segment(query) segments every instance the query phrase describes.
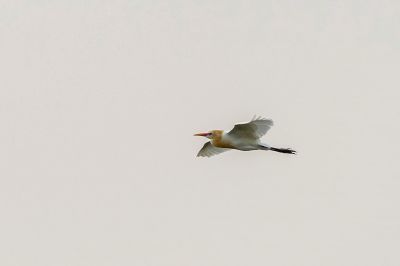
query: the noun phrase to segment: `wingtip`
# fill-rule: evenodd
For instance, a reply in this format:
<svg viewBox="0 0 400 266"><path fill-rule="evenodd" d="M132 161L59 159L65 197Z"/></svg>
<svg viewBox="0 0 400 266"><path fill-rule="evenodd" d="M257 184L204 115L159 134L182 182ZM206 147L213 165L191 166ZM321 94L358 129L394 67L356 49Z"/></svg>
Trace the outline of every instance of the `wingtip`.
<svg viewBox="0 0 400 266"><path fill-rule="evenodd" d="M251 120L251 121L260 120L267 120L271 122L271 124L273 124L273 120L268 118L266 118L262 116L254 115Z"/></svg>

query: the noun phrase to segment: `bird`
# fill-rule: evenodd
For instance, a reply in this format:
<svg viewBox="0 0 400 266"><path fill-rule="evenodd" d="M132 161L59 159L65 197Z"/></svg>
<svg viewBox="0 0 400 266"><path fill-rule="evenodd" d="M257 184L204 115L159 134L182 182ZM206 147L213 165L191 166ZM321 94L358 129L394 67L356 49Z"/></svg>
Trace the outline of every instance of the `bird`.
<svg viewBox="0 0 400 266"><path fill-rule="evenodd" d="M276 148L261 142L260 138L266 134L273 125L273 120L264 118L260 116L255 116L248 122L234 125L233 129L229 132L225 132L222 130L212 130L208 132L194 134L194 136L201 136L210 139L210 141L206 142L197 154L197 157L209 157L234 149L236 150L247 151L257 150L272 151L289 154L296 154L296 151L289 148Z"/></svg>

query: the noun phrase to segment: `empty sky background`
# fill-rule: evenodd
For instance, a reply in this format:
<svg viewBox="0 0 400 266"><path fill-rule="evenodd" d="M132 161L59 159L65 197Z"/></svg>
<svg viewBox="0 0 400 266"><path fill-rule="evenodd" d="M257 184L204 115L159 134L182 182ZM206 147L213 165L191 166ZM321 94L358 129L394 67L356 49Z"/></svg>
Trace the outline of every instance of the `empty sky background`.
<svg viewBox="0 0 400 266"><path fill-rule="evenodd" d="M0 1L0 237L0 265L53 265L221 266L311 266L400 266L400 205L399 137L400 1L60 1L9 1ZM235 123L249 120L255 114L274 119L275 125L264 138L266 143L279 147L290 147L299 151L297 156L262 151L248 152L231 151L212 158L195 158L206 139L193 137L193 133L214 129L230 130Z"/></svg>

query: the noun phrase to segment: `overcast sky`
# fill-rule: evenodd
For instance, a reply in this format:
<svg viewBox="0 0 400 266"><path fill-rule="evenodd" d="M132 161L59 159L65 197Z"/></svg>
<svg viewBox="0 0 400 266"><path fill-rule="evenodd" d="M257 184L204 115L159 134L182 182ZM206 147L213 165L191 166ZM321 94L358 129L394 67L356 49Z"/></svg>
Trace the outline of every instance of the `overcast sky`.
<svg viewBox="0 0 400 266"><path fill-rule="evenodd" d="M143 266L322 266L400 266L400 172L399 167L400 1L232 1L77 1L17 1L7 0L0 3L0 239L0 264L22 266L132 265ZM263 151L244 152L232 151L210 158L195 158L206 138L192 137L194 133L215 129L230 130L235 123L248 121L255 114L274 119L275 125L262 140L268 144L279 147L290 147L298 151L297 156Z"/></svg>

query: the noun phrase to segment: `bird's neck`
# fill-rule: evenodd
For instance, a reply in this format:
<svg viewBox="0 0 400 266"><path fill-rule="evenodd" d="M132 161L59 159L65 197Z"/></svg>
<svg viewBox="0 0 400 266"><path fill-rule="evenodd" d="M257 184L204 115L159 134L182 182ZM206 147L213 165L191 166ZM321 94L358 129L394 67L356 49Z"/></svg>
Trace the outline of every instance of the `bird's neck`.
<svg viewBox="0 0 400 266"><path fill-rule="evenodd" d="M222 130L217 132L219 133L215 135L211 142L215 147L224 148L231 148L233 147L229 141L225 138L224 139L224 134Z"/></svg>

